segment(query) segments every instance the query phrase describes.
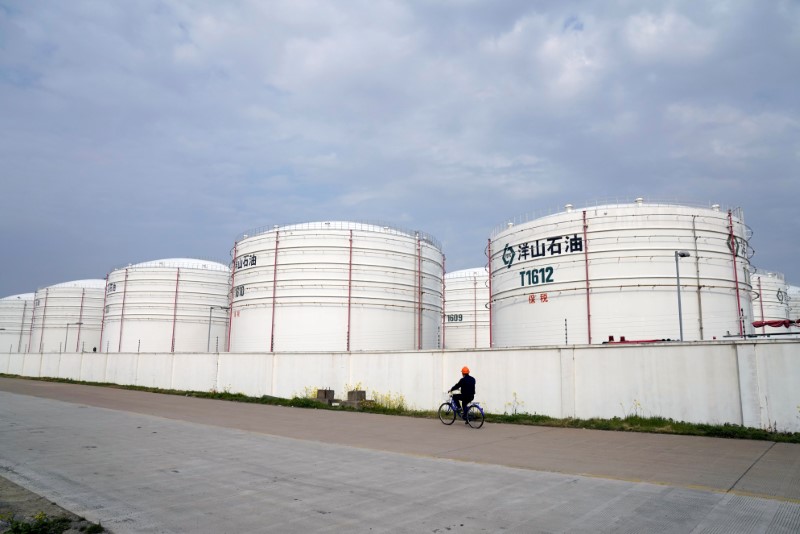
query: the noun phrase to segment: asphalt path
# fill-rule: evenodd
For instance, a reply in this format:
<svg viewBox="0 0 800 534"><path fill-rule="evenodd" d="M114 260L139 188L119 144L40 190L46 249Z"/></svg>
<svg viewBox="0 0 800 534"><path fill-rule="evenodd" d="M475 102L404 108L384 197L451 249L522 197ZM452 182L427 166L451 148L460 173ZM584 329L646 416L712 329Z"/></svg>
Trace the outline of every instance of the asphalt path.
<svg viewBox="0 0 800 534"><path fill-rule="evenodd" d="M800 532L800 446L769 442L491 424L476 430L459 423L447 427L436 420L245 404L100 387L0 378L0 474L72 511L119 532L294 532L350 530L356 532L605 532L636 531L683 532Z"/></svg>

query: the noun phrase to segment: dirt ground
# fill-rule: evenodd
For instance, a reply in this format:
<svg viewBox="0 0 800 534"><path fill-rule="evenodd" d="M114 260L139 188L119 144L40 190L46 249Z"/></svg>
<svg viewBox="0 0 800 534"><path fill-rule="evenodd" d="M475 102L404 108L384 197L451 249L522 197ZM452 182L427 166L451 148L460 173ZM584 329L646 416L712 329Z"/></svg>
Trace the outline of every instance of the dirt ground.
<svg viewBox="0 0 800 534"><path fill-rule="evenodd" d="M94 524L68 511L40 496L0 476L0 533L5 533L10 531L9 517L13 517L16 521L31 521L36 514L43 512L51 519L65 517L70 520L69 527L64 533L77 533L84 532Z"/></svg>

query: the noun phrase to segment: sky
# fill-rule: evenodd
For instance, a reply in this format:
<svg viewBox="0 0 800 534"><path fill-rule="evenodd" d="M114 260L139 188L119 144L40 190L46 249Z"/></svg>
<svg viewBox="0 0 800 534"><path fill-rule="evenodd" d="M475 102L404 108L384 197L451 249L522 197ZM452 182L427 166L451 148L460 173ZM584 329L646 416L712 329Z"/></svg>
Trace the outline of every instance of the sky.
<svg viewBox="0 0 800 534"><path fill-rule="evenodd" d="M63 282L103 277L117 266L166 258L191 257L228 263L236 237L256 227L329 220L373 222L430 233L441 242L449 271L485 266L485 246L492 230L512 218L533 218L564 208L636 199L741 208L752 233L753 266L784 273L789 284L800 285L800 254L797 233L800 175L800 4L797 0L552 2L447 0L437 1L171 1L0 0L0 298Z"/></svg>

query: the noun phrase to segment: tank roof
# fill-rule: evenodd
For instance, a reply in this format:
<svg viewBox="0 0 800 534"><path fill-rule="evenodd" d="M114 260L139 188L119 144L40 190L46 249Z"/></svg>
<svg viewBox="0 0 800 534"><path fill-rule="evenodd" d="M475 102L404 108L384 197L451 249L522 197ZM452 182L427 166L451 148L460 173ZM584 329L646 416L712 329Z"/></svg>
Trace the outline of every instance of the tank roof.
<svg viewBox="0 0 800 534"><path fill-rule="evenodd" d="M191 258L168 258L143 262L113 269L118 270L128 268L188 268L219 271L229 271L229 266L217 262Z"/></svg>
<svg viewBox="0 0 800 534"><path fill-rule="evenodd" d="M523 224L570 212L579 212L585 210L614 209L627 209L639 207L656 208L678 208L686 210L703 210L722 213L727 213L729 209L735 218L744 224L743 210L739 208L729 208L716 203L683 202L676 200L651 200L641 197L631 200L622 200L618 199L589 202L580 207L571 204L567 204L561 208L537 213L531 213L515 217L492 229L489 237L493 238L507 229L516 225Z"/></svg>
<svg viewBox="0 0 800 534"><path fill-rule="evenodd" d="M765 278L775 278L781 281L785 280L784 274L776 271L773 271L756 268L752 273L752 277Z"/></svg>
<svg viewBox="0 0 800 534"><path fill-rule="evenodd" d="M1 298L0 299L1 300L34 300L36 294L32 293L23 293L25 294L21 294L9 296Z"/></svg>
<svg viewBox="0 0 800 534"><path fill-rule="evenodd" d="M329 221L322 221L299 223L284 225L263 226L249 230L236 237L236 243L244 239L279 230L285 231L290 230L313 230L317 229L324 230L332 229L345 230L356 230L388 233L394 235L401 235L411 237L417 237L441 250L441 244L435 237L425 232L417 230L409 230L378 222L341 221L335 220Z"/></svg>
<svg viewBox="0 0 800 534"><path fill-rule="evenodd" d="M480 267L478 268L471 268L449 272L445 274L445 279L452 278L468 277L477 276L484 276L488 277L488 269Z"/></svg>
<svg viewBox="0 0 800 534"><path fill-rule="evenodd" d="M83 280L79 280L61 283L52 285L46 288L64 288L68 287L77 288L105 288L105 283L106 283L104 279L87 279Z"/></svg>

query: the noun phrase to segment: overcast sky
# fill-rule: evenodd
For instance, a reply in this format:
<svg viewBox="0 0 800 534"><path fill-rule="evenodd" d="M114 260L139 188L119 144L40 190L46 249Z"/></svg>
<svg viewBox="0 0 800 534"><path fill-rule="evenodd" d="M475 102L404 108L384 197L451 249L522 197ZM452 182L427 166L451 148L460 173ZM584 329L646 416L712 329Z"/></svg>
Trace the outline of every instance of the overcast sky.
<svg viewBox="0 0 800 534"><path fill-rule="evenodd" d="M484 247L492 229L510 219L608 200L663 200L741 208L752 232L753 266L785 273L789 283L800 285L798 230L800 139L800 3L796 1L439 1L166 1L0 0L0 298L71 280L104 277L115 266L170 257L196 257L226 262L237 235L258 226L327 220L381 222L429 233L441 240L449 271L484 266Z"/></svg>

